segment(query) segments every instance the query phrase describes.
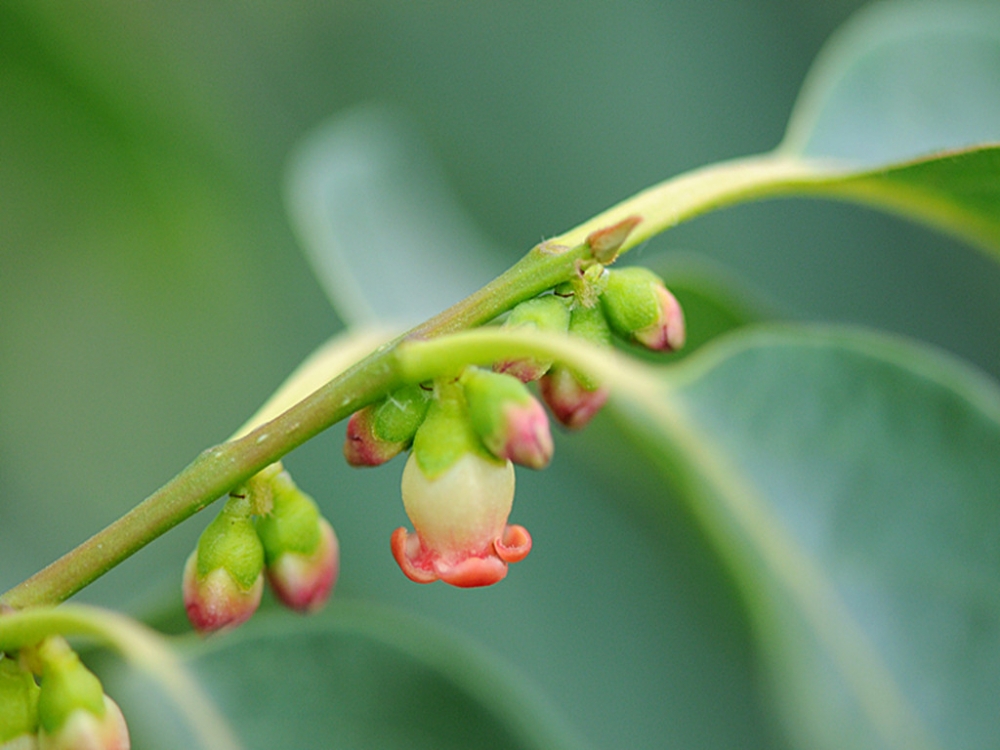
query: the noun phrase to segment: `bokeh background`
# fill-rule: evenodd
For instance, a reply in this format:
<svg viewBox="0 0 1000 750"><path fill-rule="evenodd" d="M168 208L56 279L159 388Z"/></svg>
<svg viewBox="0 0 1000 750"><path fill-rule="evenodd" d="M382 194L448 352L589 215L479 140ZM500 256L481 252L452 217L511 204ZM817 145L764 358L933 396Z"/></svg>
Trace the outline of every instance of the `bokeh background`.
<svg viewBox="0 0 1000 750"><path fill-rule="evenodd" d="M360 104L379 102L404 113L429 146L459 202L498 249L497 267L511 263L540 239L560 232L639 189L683 170L776 146L808 66L827 36L863 3L853 1L486 2L60 3L44 1L0 3L0 589L10 587L130 508L210 445L227 438L306 354L342 326L289 229L281 192L286 156L320 121ZM397 495L401 462L375 471L350 471L340 459L341 425L301 449L286 462L339 530L344 560L337 597L392 604L470 639L543 697L554 714L593 747L782 747L757 674L748 625L731 583L682 508L661 501L668 488L623 438L612 418L603 414L584 435L557 435L557 459L544 474L520 473L514 519L532 530L536 549L499 587L471 593L408 583L388 555L388 534L406 521ZM788 200L733 209L674 230L638 251L653 265L679 251L718 263L786 317L854 323L894 331L939 345L1000 377L1000 269L958 242L859 207ZM154 544L78 597L144 615L177 609L181 564L208 518L204 513Z"/></svg>

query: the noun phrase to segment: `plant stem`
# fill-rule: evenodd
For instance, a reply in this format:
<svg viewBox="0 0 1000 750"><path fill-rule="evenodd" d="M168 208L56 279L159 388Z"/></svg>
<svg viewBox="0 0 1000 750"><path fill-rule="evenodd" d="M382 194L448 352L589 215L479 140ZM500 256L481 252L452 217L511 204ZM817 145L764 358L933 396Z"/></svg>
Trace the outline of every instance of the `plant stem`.
<svg viewBox="0 0 1000 750"><path fill-rule="evenodd" d="M398 387L402 381L393 353L401 341L429 339L484 324L519 303L572 278L580 261L591 259L587 236L634 216L641 221L621 247L622 253L661 231L714 208L746 200L803 190L824 179L817 165L778 156L764 155L707 167L661 183L621 203L559 237L534 247L524 258L487 286L391 343L379 349L276 418L242 437L206 450L182 472L123 517L35 575L0 596L0 604L15 608L62 602L156 538L320 432Z"/></svg>
<svg viewBox="0 0 1000 750"><path fill-rule="evenodd" d="M427 339L487 322L519 302L532 297L570 277L576 261L588 255L586 247L555 252L546 243L535 248L505 273L473 295L373 353L276 418L240 438L206 450L174 478L124 516L25 581L0 596L0 604L17 609L62 602L173 527L199 511L312 437L403 384L391 353L403 339Z"/></svg>

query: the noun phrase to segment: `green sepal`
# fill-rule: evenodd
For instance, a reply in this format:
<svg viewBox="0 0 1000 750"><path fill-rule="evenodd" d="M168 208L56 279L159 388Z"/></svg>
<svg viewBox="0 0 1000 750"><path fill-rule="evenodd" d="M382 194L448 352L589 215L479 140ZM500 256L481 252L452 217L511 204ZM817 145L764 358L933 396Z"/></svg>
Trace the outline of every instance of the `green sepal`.
<svg viewBox="0 0 1000 750"><path fill-rule="evenodd" d="M500 464L504 463L487 451L473 428L468 411L468 406L462 389L457 382L437 385L435 397L428 410L427 416L414 437L413 452L419 466L426 477L433 479L443 473L464 455L471 452L489 461Z"/></svg>
<svg viewBox="0 0 1000 750"><path fill-rule="evenodd" d="M564 332L568 329L570 319L569 300L556 295L546 295L522 302L511 310L504 324L508 327L534 327L541 331Z"/></svg>
<svg viewBox="0 0 1000 750"><path fill-rule="evenodd" d="M33 735L37 733L39 724L38 711L39 688L30 672L21 668L16 659L9 658L0 658L0 745L23 735Z"/></svg>
<svg viewBox="0 0 1000 750"><path fill-rule="evenodd" d="M253 587L264 566L264 553L263 546L249 514L247 504L238 502L239 498L232 498L217 517L206 527L198 542L197 572L200 579L219 568L225 568L241 588L247 590Z"/></svg>
<svg viewBox="0 0 1000 750"><path fill-rule="evenodd" d="M83 665L78 656L60 637L48 640L38 651L43 665L40 690L38 696L38 717L40 725L47 733L53 734L61 728L73 712L83 709L99 718L105 716L104 690L98 678Z"/></svg>
<svg viewBox="0 0 1000 750"><path fill-rule="evenodd" d="M611 328L621 335L628 337L634 332L642 330L657 323L660 315L660 306L655 290L657 285L662 285L662 280L650 270L642 267L629 267L627 268L609 270L607 286L601 298L602 305Z"/></svg>
<svg viewBox="0 0 1000 750"><path fill-rule="evenodd" d="M294 552L309 556L314 553L321 541L319 509L314 500L298 488L286 471L272 479L273 505L271 512L257 521L256 530L263 546L266 563L271 566L284 552Z"/></svg>
<svg viewBox="0 0 1000 750"><path fill-rule="evenodd" d="M508 430L505 406L510 403L529 404L533 398L527 387L515 377L470 366L460 379L468 407L469 419L476 434L482 437L499 433L504 433Z"/></svg>
<svg viewBox="0 0 1000 750"><path fill-rule="evenodd" d="M375 415L373 428L376 436L382 440L409 444L413 439L417 430L426 416L433 394L417 385L410 385L393 392L378 408Z"/></svg>

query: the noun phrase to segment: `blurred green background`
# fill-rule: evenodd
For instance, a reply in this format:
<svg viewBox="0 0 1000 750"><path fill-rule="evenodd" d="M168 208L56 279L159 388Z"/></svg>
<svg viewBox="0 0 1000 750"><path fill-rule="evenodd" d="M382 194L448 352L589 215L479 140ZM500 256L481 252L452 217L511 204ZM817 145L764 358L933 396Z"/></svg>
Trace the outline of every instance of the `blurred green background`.
<svg viewBox="0 0 1000 750"><path fill-rule="evenodd" d="M772 0L644 2L349 2L272 4L7 2L0 5L0 589L7 589L122 513L241 423L305 355L341 326L289 230L280 194L285 160L292 146L321 120L359 103L386 102L407 114L429 144L463 207L505 253L497 267L511 263L531 246L656 181L704 163L766 150L777 143L807 68L826 37L862 2ZM467 592L406 582L388 553L389 532L406 522L397 493L401 462L375 471L349 471L340 458L341 426L296 452L286 463L338 529L344 558L338 596L394 604L463 634L512 668L592 747L781 747L755 672L747 623L729 580L682 508L652 509L665 490L654 471L628 448L612 419L604 415L582 436L558 436L554 468L539 475L521 471L513 520L531 529L536 549L499 587ZM727 267L789 317L860 323L931 341L1000 376L1000 269L969 248L926 230L857 207L795 200L742 207L698 220L653 241L636 254L655 266L670 252L695 253ZM180 565L207 519L199 516L84 592L79 598L143 613L179 599Z"/></svg>

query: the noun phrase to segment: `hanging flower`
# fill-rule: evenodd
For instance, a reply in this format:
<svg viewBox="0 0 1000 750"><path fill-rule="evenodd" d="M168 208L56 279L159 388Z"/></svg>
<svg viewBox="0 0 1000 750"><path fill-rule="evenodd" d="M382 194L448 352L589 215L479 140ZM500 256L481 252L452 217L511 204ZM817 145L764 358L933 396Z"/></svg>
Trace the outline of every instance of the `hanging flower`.
<svg viewBox="0 0 1000 750"><path fill-rule="evenodd" d="M499 460L486 451L470 424L462 388L455 383L438 387L438 394L414 440L414 447L403 473L402 492L404 506L416 532L410 533L404 528L396 529L391 540L392 553L405 575L416 582L429 583L439 579L459 587L485 586L498 582L506 576L508 564L522 560L531 550L531 537L523 527L507 523L513 500L515 480L513 466L509 460Z"/></svg>

